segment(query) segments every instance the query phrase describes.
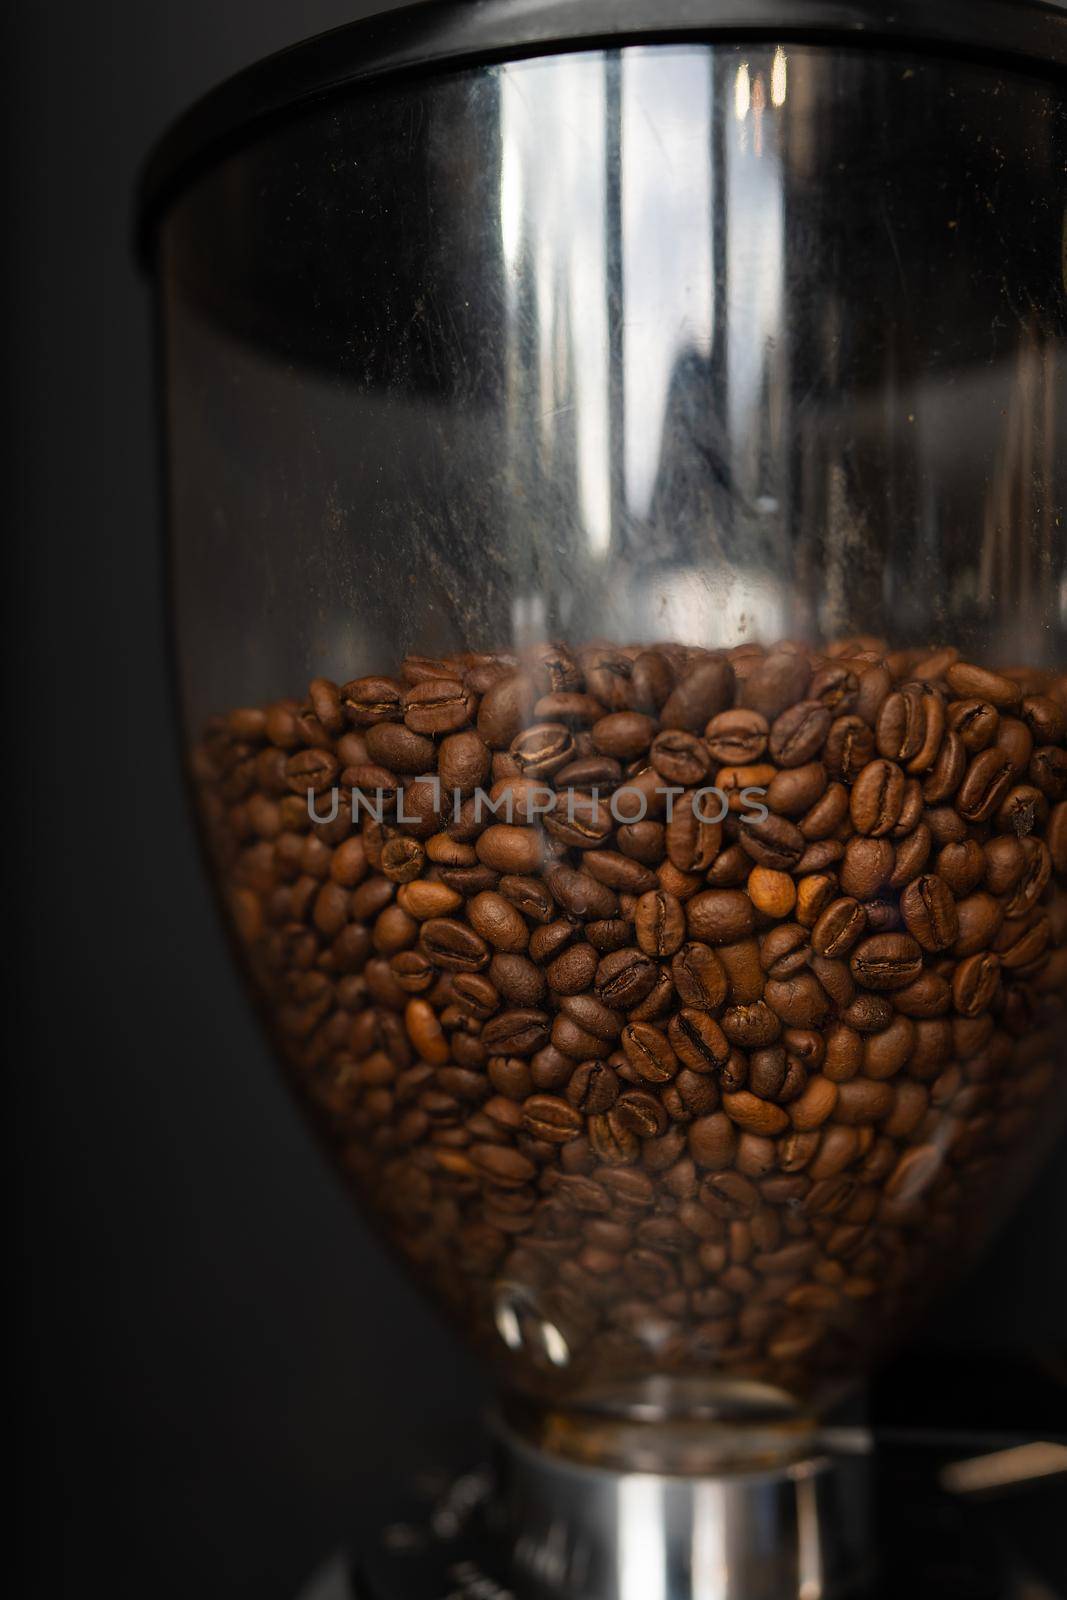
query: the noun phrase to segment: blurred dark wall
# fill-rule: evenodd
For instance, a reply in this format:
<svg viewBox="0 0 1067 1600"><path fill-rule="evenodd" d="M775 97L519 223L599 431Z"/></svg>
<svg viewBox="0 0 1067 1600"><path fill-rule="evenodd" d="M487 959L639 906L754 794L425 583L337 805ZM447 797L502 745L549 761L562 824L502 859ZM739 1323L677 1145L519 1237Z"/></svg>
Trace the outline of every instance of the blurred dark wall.
<svg viewBox="0 0 1067 1600"><path fill-rule="evenodd" d="M23 1536L35 1595L74 1595L97 1583L113 1595L284 1596L344 1534L359 1471L424 1422L463 1415L480 1392L470 1364L370 1238L291 1111L230 972L193 848L172 737L165 658L149 301L129 249L132 186L143 151L176 111L220 77L269 50L372 9L343 0L116 0L89 7L66 0L8 0L3 15L5 384L7 788L14 800L6 851L16 880L5 902L15 947L4 968L13 1091L12 1129L20 1358L14 1370L25 1423ZM1066 1338L1067 1153L1064 1149L992 1257L928 1335L953 1350Z"/></svg>

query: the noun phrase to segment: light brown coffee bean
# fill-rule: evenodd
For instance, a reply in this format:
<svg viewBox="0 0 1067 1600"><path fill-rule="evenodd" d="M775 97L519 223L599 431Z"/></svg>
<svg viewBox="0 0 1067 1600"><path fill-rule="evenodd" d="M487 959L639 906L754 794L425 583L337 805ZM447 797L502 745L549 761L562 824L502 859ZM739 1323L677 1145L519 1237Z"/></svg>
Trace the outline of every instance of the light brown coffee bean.
<svg viewBox="0 0 1067 1600"><path fill-rule="evenodd" d="M747 1090L742 1090L732 1094L724 1094L722 1098L723 1109L729 1119L747 1131L766 1136L773 1136L782 1132L789 1126L789 1116L783 1108L770 1102L762 1100Z"/></svg>

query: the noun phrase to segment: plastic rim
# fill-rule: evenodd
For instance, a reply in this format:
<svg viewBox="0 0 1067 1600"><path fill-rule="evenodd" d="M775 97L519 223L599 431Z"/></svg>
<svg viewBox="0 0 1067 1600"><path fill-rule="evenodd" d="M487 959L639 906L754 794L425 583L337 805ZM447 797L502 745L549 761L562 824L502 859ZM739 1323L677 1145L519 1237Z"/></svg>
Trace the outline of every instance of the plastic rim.
<svg viewBox="0 0 1067 1600"><path fill-rule="evenodd" d="M156 224L174 197L194 176L270 122L346 88L389 76L585 49L617 48L625 44L775 39L781 42L899 47L994 61L1057 77L1067 75L1067 0L899 0L890 10L883 0L423 0L418 4L373 16L303 41L255 63L213 89L178 118L151 151L138 188L136 232L140 251L149 258Z"/></svg>

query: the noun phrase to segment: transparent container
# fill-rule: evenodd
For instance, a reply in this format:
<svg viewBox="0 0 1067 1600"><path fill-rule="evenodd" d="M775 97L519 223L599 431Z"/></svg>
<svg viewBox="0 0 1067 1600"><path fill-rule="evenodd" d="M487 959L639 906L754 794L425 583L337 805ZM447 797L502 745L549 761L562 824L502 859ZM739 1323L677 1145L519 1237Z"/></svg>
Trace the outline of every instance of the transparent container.
<svg viewBox="0 0 1067 1600"><path fill-rule="evenodd" d="M1063 66L1035 59L1033 28L1062 44L1049 7L976 5L965 49L908 15L870 41L844 30L866 7L753 7L750 37L712 4L701 32L687 7L626 7L559 38L559 7L420 13L404 32L343 30L249 76L194 115L184 141L213 137L194 163L165 152L155 222L178 666L193 781L219 892L285 1070L361 1200L422 1282L496 1368L507 1414L533 1440L583 1459L700 1470L788 1457L979 1246L1057 1125L1067 973L1067 387Z"/></svg>

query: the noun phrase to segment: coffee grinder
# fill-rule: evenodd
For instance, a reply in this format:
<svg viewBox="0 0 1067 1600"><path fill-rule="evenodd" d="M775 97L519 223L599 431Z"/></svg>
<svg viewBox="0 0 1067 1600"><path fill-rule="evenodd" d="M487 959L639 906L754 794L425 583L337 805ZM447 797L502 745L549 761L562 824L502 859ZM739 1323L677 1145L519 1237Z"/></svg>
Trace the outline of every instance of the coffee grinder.
<svg viewBox="0 0 1067 1600"><path fill-rule="evenodd" d="M486 1444L394 1484L355 1558L315 1593L598 1600L818 1600L871 1580L870 1443L855 1407L864 1378L1008 1209L1057 1124L1067 972L1063 709L1067 702L1067 308L1064 261L1067 12L1042 0L831 0L444 0L341 28L249 68L189 111L154 152L144 183L140 232L158 303L174 621L185 747L219 896L285 1069L363 1205L497 1375L499 1401ZM662 815L604 820L605 797L660 776L685 796L703 784L726 798L678 849ZM580 815L465 827L473 790L546 781L555 806L565 772ZM455 816L398 793L474 753ZM769 830L737 797L788 793ZM579 984L553 963L579 945L591 964ZM384 816L350 810L362 790L386 796ZM885 864L858 884L858 857Z"/></svg>

